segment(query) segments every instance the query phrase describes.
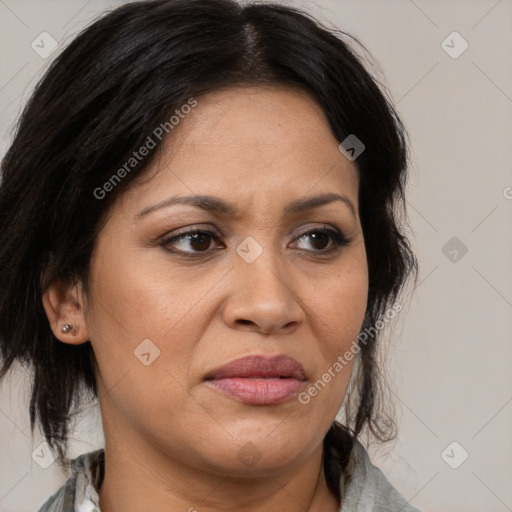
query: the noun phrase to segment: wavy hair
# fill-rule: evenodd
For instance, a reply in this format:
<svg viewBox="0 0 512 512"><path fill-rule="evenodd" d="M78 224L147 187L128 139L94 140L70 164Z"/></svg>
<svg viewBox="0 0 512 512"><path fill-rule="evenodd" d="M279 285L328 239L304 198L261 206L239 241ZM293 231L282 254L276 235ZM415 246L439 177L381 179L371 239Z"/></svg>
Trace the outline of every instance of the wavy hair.
<svg viewBox="0 0 512 512"><path fill-rule="evenodd" d="M238 84L282 84L297 86L311 93L321 107L338 141L354 133L367 147L355 162L360 175L359 208L368 261L369 291L364 329L373 325L398 296L412 269L417 275L417 261L402 230L401 214L405 214L405 189L408 157L406 132L383 86L366 70L352 43L364 47L353 37L340 30L325 26L303 10L273 3L249 2L242 5L234 0L157 0L128 3L106 14L84 29L52 62L22 111L12 142L1 164L0 209L0 379L18 361L33 371L29 411L32 432L37 422L61 463L66 459L71 412L87 392L97 395L94 356L90 342L76 346L59 342L52 332L41 301L44 290L56 279L81 281L87 294L90 261L95 239L115 199L151 164L151 154L134 168L100 201L94 194L146 139L148 135L191 97ZM381 441L389 440L393 420L378 412L381 383L376 357L378 332L360 346L355 415L349 412L345 426L335 421L324 440L327 449L349 436L358 436L365 426ZM337 494L337 470L326 466L326 477L331 491Z"/></svg>

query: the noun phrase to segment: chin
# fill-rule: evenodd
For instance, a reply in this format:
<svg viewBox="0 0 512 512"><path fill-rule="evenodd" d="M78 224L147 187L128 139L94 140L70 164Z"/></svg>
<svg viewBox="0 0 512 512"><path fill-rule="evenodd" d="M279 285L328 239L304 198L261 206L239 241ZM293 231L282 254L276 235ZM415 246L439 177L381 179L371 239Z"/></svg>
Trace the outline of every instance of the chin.
<svg viewBox="0 0 512 512"><path fill-rule="evenodd" d="M209 464L227 472L233 472L240 475L253 476L268 476L268 471L277 473L287 471L309 457L316 447L310 439L302 439L298 437L290 436L290 432L283 429L281 436L275 433L269 435L272 429L261 433L261 423L259 427L260 432L253 434L249 431L233 440L226 440L225 437L217 443L211 437L207 444L208 452L202 454ZM218 467L218 462L222 460L222 468ZM215 446L215 451L210 449Z"/></svg>

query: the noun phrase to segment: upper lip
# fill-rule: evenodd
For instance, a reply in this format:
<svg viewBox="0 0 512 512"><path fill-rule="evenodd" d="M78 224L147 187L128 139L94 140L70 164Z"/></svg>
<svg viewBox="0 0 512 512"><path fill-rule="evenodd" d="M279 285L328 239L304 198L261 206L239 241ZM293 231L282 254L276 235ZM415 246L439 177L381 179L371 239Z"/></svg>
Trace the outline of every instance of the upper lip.
<svg viewBox="0 0 512 512"><path fill-rule="evenodd" d="M285 355L279 355L271 357L260 355L249 355L232 361L225 365L214 370L207 375L206 380L240 377L245 378L257 377L264 378L294 378L300 380L306 380L305 370L301 364L294 359Z"/></svg>

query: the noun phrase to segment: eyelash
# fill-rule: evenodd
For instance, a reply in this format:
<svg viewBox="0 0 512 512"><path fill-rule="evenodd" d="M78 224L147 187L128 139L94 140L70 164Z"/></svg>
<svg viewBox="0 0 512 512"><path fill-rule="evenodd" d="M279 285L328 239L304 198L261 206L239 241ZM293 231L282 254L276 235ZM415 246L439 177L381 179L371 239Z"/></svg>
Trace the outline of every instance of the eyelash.
<svg viewBox="0 0 512 512"><path fill-rule="evenodd" d="M208 236L218 241L220 237L217 232L209 229L192 229L163 240L159 245L163 247L168 252L182 256L194 258L197 257L203 257L212 250L187 252L189 251L174 250L166 247L172 242L176 242L189 236L199 234ZM323 256L330 255L333 253L338 252L341 248L349 245L351 241L340 232L329 228L315 228L299 234L296 238L296 240L300 239L314 233L319 233L329 235L333 241L334 247L328 250L313 251L304 249L301 250L310 253L314 253Z"/></svg>

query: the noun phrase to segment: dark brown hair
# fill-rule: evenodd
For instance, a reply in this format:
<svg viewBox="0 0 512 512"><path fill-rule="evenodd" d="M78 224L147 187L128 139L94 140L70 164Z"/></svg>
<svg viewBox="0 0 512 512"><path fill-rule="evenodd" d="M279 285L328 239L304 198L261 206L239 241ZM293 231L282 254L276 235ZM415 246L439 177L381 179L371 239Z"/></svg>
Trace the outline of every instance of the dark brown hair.
<svg viewBox="0 0 512 512"><path fill-rule="evenodd" d="M248 3L243 6L232 0L158 0L125 4L97 20L78 35L52 63L34 91L19 120L15 137L1 165L0 210L0 341L2 361L0 379L17 360L33 369L30 409L31 428L37 421L62 462L66 456L70 414L87 392L97 394L93 352L90 342L75 346L59 342L52 333L41 300L44 289L56 279L81 280L86 292L92 251L98 231L114 201L151 162L151 154L122 179L101 201L94 193L171 114L193 96L238 84L291 84L310 92L323 110L338 141L354 133L366 148L356 161L360 175L359 206L369 269L369 296L363 329L370 328L396 299L412 269L417 273L417 262L400 225L400 214L406 212L404 195L407 167L406 135L402 123L383 89L367 70L349 43L358 41L342 31L328 28L301 10L276 4ZM361 347L361 371L357 382L358 400L356 415L347 417L347 425L334 424L324 442L331 445L343 430L356 437L365 426L380 440L388 439L392 422L377 411L380 386L376 353L378 336L375 332ZM327 467L328 485L336 495L338 484L335 473Z"/></svg>

